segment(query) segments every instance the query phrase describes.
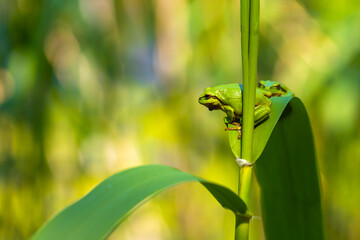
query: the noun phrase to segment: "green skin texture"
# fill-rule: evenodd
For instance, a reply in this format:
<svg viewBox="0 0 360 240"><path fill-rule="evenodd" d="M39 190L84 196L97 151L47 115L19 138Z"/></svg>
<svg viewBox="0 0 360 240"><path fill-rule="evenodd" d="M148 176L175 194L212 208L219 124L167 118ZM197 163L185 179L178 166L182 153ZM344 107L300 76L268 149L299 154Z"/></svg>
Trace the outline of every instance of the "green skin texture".
<svg viewBox="0 0 360 240"><path fill-rule="evenodd" d="M231 124L238 127L228 128L224 130L235 130L239 131L239 138L241 138L241 123L240 125L242 114L242 91L240 88L239 84L228 84L226 85L221 85L211 88L210 87L206 88L204 92L199 98L199 103L207 107L210 111L215 110L222 110L227 115L224 119L225 125ZM265 81L260 81L256 92L255 107L254 122L255 126L267 119L271 111L270 107L271 103L270 97L291 96L295 95L284 85L274 81L267 80Z"/></svg>

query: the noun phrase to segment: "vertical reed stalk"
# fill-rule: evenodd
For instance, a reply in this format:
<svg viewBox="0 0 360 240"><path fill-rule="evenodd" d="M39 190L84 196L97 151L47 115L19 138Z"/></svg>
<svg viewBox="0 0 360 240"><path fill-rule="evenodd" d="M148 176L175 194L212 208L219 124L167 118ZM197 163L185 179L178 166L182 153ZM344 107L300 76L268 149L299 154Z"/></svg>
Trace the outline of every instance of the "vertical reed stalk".
<svg viewBox="0 0 360 240"><path fill-rule="evenodd" d="M242 141L242 148L241 157L249 162L253 162L252 155L254 120L255 101L256 93L257 60L258 56L259 23L259 0L241 0L241 40L242 58L243 80L243 119L242 124L243 128ZM252 166L244 166L240 169L239 186L239 197L244 200L249 209L251 191L252 173ZM245 218L238 216L236 220L235 240L247 240L249 235L249 218Z"/></svg>

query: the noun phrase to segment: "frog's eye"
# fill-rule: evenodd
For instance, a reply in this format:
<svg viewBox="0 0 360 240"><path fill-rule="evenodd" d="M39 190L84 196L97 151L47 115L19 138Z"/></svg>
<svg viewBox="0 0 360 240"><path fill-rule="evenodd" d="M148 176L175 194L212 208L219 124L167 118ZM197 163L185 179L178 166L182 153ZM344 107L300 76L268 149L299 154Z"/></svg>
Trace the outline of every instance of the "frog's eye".
<svg viewBox="0 0 360 240"><path fill-rule="evenodd" d="M210 94L205 94L205 98L206 96L207 98L210 97Z"/></svg>

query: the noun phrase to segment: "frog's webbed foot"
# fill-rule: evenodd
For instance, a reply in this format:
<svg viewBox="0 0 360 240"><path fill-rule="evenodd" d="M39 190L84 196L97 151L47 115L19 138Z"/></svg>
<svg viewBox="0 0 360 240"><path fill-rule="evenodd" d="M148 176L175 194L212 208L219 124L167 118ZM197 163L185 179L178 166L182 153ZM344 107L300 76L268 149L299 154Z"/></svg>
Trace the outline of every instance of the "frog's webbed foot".
<svg viewBox="0 0 360 240"><path fill-rule="evenodd" d="M227 131L229 131L234 130L239 132L238 139L241 139L242 133L242 128L241 124L237 122L234 122L230 124L235 125L235 127L228 127L224 130Z"/></svg>

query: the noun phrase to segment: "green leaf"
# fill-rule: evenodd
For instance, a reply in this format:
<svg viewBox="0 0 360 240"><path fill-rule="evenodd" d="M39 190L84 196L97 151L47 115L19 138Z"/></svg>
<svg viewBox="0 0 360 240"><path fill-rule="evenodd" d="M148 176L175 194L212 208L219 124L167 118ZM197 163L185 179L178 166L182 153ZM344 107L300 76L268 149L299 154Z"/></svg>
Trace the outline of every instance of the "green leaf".
<svg viewBox="0 0 360 240"><path fill-rule="evenodd" d="M247 209L243 201L233 192L227 188L173 168L161 165L148 165L134 168L118 173L108 178L101 183L86 196L61 212L42 227L33 237L33 239L92 239L103 239L128 215L141 203L161 192L177 184L186 182L197 181L204 185L223 207L232 211L236 214L245 214Z"/></svg>
<svg viewBox="0 0 360 240"><path fill-rule="evenodd" d="M273 97L269 99L272 101L271 112L268 119L263 122L255 127L254 133L253 152L253 158L255 162L260 156L265 147L272 132L279 119L285 108L289 102L293 97ZM228 131L228 135L231 149L236 158L240 158L241 146L241 140L238 139L238 135L239 135L237 131ZM232 128L236 126L230 125Z"/></svg>
<svg viewBox="0 0 360 240"><path fill-rule="evenodd" d="M324 238L323 233L320 193L316 160L312 133L310 123L305 109L301 101L297 98L292 98L286 108L272 133L265 150L255 164L255 171L261 190L262 212L265 232L267 240L297 239L320 240Z"/></svg>

